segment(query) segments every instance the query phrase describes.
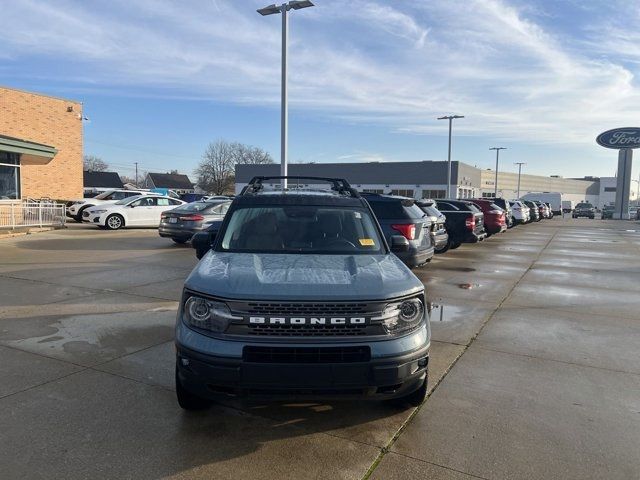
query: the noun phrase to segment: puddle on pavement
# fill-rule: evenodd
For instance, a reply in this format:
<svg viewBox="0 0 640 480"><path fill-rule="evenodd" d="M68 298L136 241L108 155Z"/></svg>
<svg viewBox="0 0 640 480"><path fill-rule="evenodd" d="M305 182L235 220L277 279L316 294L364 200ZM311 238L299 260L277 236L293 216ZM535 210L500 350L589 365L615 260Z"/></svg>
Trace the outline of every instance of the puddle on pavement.
<svg viewBox="0 0 640 480"><path fill-rule="evenodd" d="M453 271L466 272L473 272L477 270L475 268L467 267L455 267L439 266L438 269L445 270Z"/></svg>
<svg viewBox="0 0 640 480"><path fill-rule="evenodd" d="M431 302L427 302L427 312L432 323L453 321L459 318L463 312L469 309L465 307L454 306Z"/></svg>
<svg viewBox="0 0 640 480"><path fill-rule="evenodd" d="M461 283L457 285L459 286L458 287L462 289L466 289L467 290L476 288L480 286L480 284L476 283Z"/></svg>

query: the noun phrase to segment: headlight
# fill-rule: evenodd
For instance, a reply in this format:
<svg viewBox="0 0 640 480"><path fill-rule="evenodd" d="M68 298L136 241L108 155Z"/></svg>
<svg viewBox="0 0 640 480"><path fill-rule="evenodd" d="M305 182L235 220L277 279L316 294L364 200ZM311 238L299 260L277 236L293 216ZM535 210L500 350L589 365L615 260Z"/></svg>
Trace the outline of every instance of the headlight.
<svg viewBox="0 0 640 480"><path fill-rule="evenodd" d="M107 211L106 209L103 209L99 210L90 210L90 213L95 214L99 214L106 213Z"/></svg>
<svg viewBox="0 0 640 480"><path fill-rule="evenodd" d="M184 319L187 324L196 328L217 332L224 332L227 328L228 324L233 320L240 320L243 318L232 315L228 307L225 303L209 300L195 296L191 296L186 301L184 307Z"/></svg>
<svg viewBox="0 0 640 480"><path fill-rule="evenodd" d="M388 304L380 317L373 317L372 320L380 320L389 334L396 334L408 331L414 329L421 324L424 319L424 306L421 300L417 298L413 298L400 302Z"/></svg>

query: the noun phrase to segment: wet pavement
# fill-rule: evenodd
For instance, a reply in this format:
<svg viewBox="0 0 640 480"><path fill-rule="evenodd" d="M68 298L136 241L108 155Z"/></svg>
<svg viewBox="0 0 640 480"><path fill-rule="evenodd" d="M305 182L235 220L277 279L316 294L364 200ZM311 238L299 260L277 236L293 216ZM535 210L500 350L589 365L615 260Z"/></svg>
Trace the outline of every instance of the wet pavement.
<svg viewBox="0 0 640 480"><path fill-rule="evenodd" d="M151 229L108 232L75 225L68 229L0 240L0 478L121 478L279 478L375 479L550 478L640 478L640 224L627 222L557 219L520 227L476 245L465 245L436 258L427 266L414 271L428 288L433 336L430 366L430 397L419 409L369 402L268 403L225 400L203 413L181 412L174 399L172 327L183 280L197 262L191 249L160 238Z"/></svg>

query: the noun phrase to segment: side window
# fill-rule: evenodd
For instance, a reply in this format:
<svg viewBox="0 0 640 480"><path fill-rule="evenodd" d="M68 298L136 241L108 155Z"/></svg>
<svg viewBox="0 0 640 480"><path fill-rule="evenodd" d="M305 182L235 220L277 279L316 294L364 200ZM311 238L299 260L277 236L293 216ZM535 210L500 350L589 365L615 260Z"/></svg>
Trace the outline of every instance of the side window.
<svg viewBox="0 0 640 480"><path fill-rule="evenodd" d="M224 204L221 206L220 213L221 214L226 214L229 209L230 205L231 204Z"/></svg>
<svg viewBox="0 0 640 480"><path fill-rule="evenodd" d="M169 201L170 205L181 205L181 202L177 200L173 199L170 199Z"/></svg>
<svg viewBox="0 0 640 480"><path fill-rule="evenodd" d="M459 209L454 206L453 205L446 202L442 202L438 201L437 204L438 211L439 210L443 210L456 211Z"/></svg>
<svg viewBox="0 0 640 480"><path fill-rule="evenodd" d="M158 206L170 206L171 204L169 199L167 198L154 198L155 202L154 203Z"/></svg>
<svg viewBox="0 0 640 480"><path fill-rule="evenodd" d="M130 197L139 195L141 193L132 191L130 192L125 192L125 197L128 198Z"/></svg>
<svg viewBox="0 0 640 480"><path fill-rule="evenodd" d="M114 192L110 197L111 200L120 200L124 199L128 197L127 192Z"/></svg>

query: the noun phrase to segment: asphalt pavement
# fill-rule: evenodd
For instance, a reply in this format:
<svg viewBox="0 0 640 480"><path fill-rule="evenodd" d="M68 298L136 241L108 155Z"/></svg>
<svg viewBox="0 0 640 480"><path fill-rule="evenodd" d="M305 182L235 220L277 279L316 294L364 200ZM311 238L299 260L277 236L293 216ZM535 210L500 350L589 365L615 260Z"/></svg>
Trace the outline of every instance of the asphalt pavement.
<svg viewBox="0 0 640 480"><path fill-rule="evenodd" d="M102 231L87 225L0 240L0 478L51 479L110 478L154 479L165 478L383 479L544 478L640 479L640 223L558 218L508 231L477 245L465 245L436 258L427 266L414 271L425 282L431 306L433 340L430 364L430 397L419 409L368 402L271 403L224 400L205 412L185 413L177 405L173 388L173 323L183 280L197 262L191 248L160 238L154 230Z"/></svg>

